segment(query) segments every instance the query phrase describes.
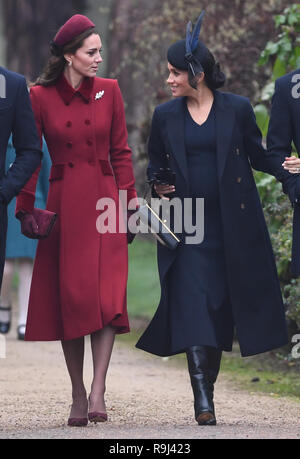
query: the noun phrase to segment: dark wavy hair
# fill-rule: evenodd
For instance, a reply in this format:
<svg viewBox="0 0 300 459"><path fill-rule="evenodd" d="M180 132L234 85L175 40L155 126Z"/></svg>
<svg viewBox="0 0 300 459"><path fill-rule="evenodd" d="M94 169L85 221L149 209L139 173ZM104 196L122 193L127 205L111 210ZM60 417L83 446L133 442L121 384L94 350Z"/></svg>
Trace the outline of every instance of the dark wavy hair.
<svg viewBox="0 0 300 459"><path fill-rule="evenodd" d="M52 55L48 61L41 75L37 79L31 86L43 86L47 87L50 86L55 85L58 80L63 72L67 64L67 62L63 55L68 54L75 54L77 50L83 46L85 39L94 34L98 34L95 28L91 28L81 34L69 43L62 47L57 46L53 41L50 45L50 48Z"/></svg>
<svg viewBox="0 0 300 459"><path fill-rule="evenodd" d="M201 62L204 72L205 77L204 79L209 89L214 90L224 86L225 82L226 82L226 78L225 74L221 71L220 64L216 62L214 57L212 53L207 49L207 50Z"/></svg>

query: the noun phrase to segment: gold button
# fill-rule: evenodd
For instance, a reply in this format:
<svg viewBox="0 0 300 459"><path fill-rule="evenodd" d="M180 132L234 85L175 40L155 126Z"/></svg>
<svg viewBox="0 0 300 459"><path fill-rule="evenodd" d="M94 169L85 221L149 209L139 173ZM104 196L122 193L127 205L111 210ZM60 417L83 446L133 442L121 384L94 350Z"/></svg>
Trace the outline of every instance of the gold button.
<svg viewBox="0 0 300 459"><path fill-rule="evenodd" d="M237 183L241 183L242 182L242 178L240 177L237 178Z"/></svg>
<svg viewBox="0 0 300 459"><path fill-rule="evenodd" d="M241 205L241 209L244 210L245 210L245 205L243 202Z"/></svg>

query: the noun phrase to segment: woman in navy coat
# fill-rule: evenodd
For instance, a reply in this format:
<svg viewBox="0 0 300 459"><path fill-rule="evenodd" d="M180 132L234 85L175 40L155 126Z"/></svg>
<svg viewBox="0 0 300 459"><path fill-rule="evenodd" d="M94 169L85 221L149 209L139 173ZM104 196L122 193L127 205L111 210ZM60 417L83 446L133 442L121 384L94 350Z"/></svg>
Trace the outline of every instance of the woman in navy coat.
<svg viewBox="0 0 300 459"><path fill-rule="evenodd" d="M176 186L155 184L155 191L162 198L171 193L178 198L204 198L204 240L202 244L192 245L185 243L185 233L181 234L182 242L175 251L158 244L158 262L162 294L160 303L154 318L137 344L138 348L160 356L167 356L186 352L195 402L195 418L199 425L216 425L213 401L213 389L219 371L222 351L231 351L235 327L242 356L250 356L283 346L287 343L287 335L284 308L271 244L251 167L275 175L292 194L295 182L282 167L282 160L275 155L267 154L262 145L262 140L250 102L244 97L218 91L225 81L225 77L206 46L198 40L202 19L201 15L192 35L172 45L168 51L169 85L175 99L157 107L154 113L149 144L149 163L148 176L151 181L158 170L169 166L176 175Z"/></svg>
<svg viewBox="0 0 300 459"><path fill-rule="evenodd" d="M5 259L5 252L7 228L7 205L18 193L26 183L39 165L41 160L42 154L39 147L39 143L25 78L0 66L0 178L0 285L1 287L3 270ZM16 159L7 174L5 172L5 164L6 152L9 138L12 133L14 147L16 151Z"/></svg>
<svg viewBox="0 0 300 459"><path fill-rule="evenodd" d="M18 272L19 276L18 291L18 321L17 334L19 340L24 340L28 305L30 287L34 260L37 246L37 240L26 238L21 232L20 224L15 217L16 199L14 198L7 207L8 223L6 245L6 257L0 301L0 333L6 334L10 331L12 311L11 307L12 303L12 298L11 300L13 279L15 268L15 261L18 261ZM35 207L42 209L46 208L46 203L49 185L49 177L51 165L50 158L45 141L43 143L43 157L41 171L36 191ZM16 158L16 152L14 148L11 135L7 146L5 171L9 171Z"/></svg>

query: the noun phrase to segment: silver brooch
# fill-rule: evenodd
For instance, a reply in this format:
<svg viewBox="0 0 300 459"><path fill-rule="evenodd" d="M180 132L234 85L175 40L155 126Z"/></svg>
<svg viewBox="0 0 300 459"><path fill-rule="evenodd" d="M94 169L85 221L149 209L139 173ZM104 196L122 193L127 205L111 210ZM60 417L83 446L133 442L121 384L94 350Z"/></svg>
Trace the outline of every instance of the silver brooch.
<svg viewBox="0 0 300 459"><path fill-rule="evenodd" d="M95 97L95 99L96 101L102 99L105 93L104 89L103 91L98 92Z"/></svg>

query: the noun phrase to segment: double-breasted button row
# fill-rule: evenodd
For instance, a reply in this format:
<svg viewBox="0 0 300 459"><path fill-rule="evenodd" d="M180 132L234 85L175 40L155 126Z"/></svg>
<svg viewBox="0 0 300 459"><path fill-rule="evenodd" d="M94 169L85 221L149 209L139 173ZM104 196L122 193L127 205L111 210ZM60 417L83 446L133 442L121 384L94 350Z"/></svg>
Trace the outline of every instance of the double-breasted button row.
<svg viewBox="0 0 300 459"><path fill-rule="evenodd" d="M66 123L66 127L71 128L73 125L74 124L70 121L67 121ZM84 121L85 125L89 126L91 125L91 121L88 119L87 119Z"/></svg>
<svg viewBox="0 0 300 459"><path fill-rule="evenodd" d="M88 164L92 166L95 166L95 160L91 159L89 161L88 159ZM74 168L75 166L76 165L72 162L69 162L68 165L69 168Z"/></svg>
<svg viewBox="0 0 300 459"><path fill-rule="evenodd" d="M74 144L70 141L66 143L67 148L72 149L73 145ZM93 144L94 144L92 140L88 139L86 142L88 146L93 146Z"/></svg>

